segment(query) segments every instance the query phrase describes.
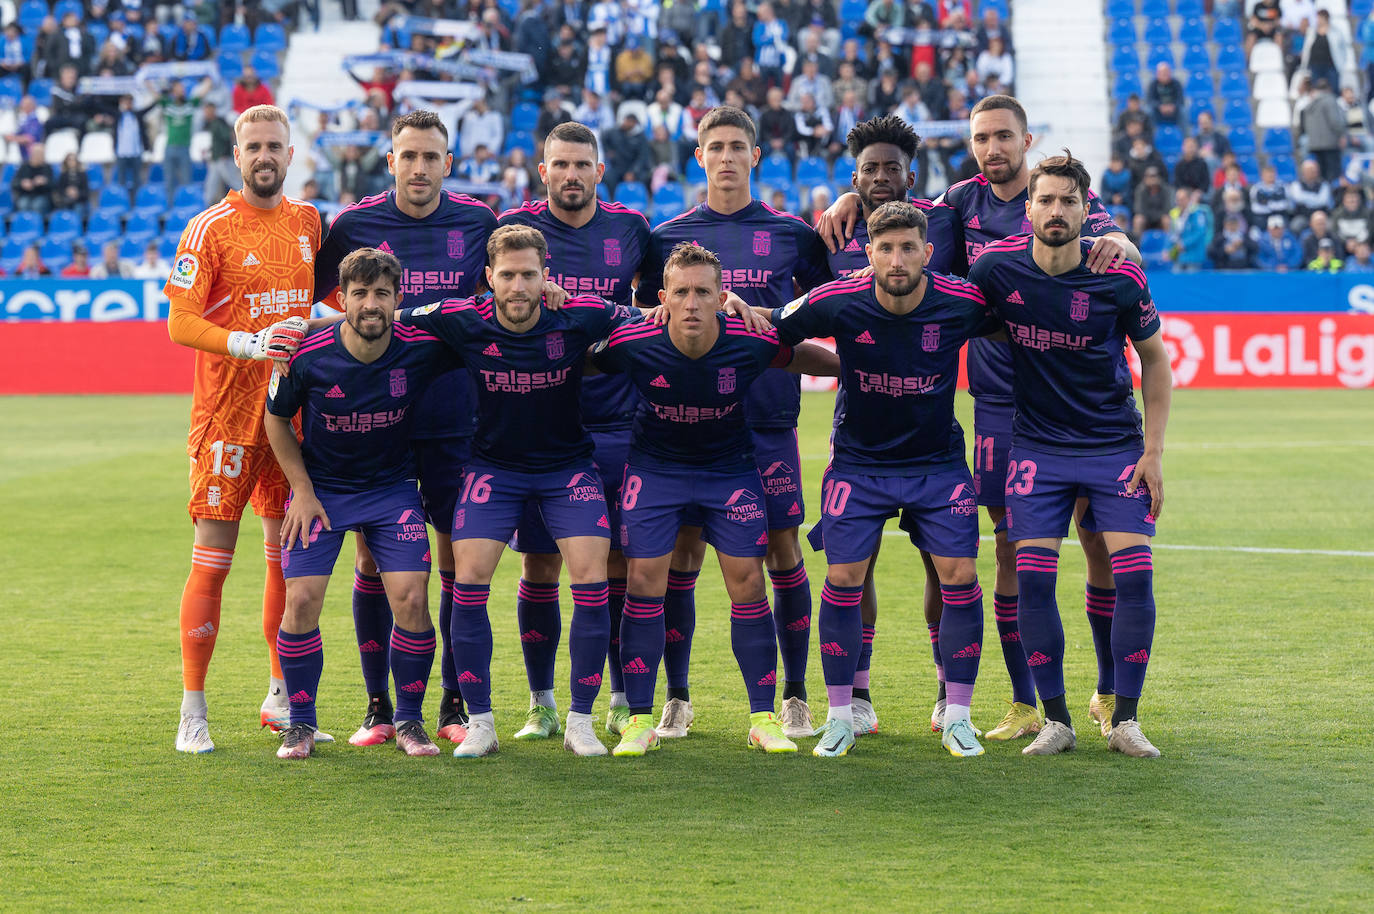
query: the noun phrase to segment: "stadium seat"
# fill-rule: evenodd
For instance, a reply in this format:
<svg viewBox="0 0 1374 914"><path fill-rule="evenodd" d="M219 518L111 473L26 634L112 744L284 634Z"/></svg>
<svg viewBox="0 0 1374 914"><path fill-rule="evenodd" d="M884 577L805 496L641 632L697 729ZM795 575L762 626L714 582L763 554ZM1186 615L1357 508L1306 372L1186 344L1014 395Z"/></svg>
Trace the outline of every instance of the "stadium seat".
<svg viewBox="0 0 1374 914"><path fill-rule="evenodd" d="M1143 90L1138 69L1116 70L1113 88L1113 98L1117 100L1119 104L1124 105L1125 100L1132 94L1143 95Z"/></svg>
<svg viewBox="0 0 1374 914"><path fill-rule="evenodd" d="M642 182L634 181L626 181L619 184L616 190L616 201L632 209L643 212L648 208L649 202L648 190Z"/></svg>
<svg viewBox="0 0 1374 914"><path fill-rule="evenodd" d="M1196 96L1187 99L1188 109L1188 116L1195 124L1198 115L1204 112L1208 114L1215 120L1216 118L1216 113L1211 97Z"/></svg>
<svg viewBox="0 0 1374 914"><path fill-rule="evenodd" d="M0 220L3 220L13 209L13 199L11 190L9 186L0 186Z"/></svg>
<svg viewBox="0 0 1374 914"><path fill-rule="evenodd" d="M1250 127L1253 123L1249 99L1231 99L1226 102L1222 117L1222 123L1229 127Z"/></svg>
<svg viewBox="0 0 1374 914"><path fill-rule="evenodd" d="M111 184L101 191L97 211L111 213L120 216L126 215L131 210L131 202L125 187Z"/></svg>
<svg viewBox="0 0 1374 914"><path fill-rule="evenodd" d="M1278 179L1286 183L1296 180L1297 176L1297 169L1294 157L1288 154L1275 154L1270 157L1270 163L1274 168Z"/></svg>
<svg viewBox="0 0 1374 914"><path fill-rule="evenodd" d="M1148 17L1164 17L1169 15L1170 13L1168 0L1143 0L1141 7L1141 15Z"/></svg>
<svg viewBox="0 0 1374 914"><path fill-rule="evenodd" d="M205 208L202 202L198 199L197 203L175 205L165 225L179 230L187 225ZM199 185L197 189L199 196Z"/></svg>
<svg viewBox="0 0 1374 914"><path fill-rule="evenodd" d="M1240 71L1225 72L1221 80L1220 93L1224 99L1249 99L1251 91L1249 81L1245 73Z"/></svg>
<svg viewBox="0 0 1374 914"><path fill-rule="evenodd" d="M6 188L11 187L12 181L19 164L18 162L8 162L0 167L0 184Z"/></svg>
<svg viewBox="0 0 1374 914"><path fill-rule="evenodd" d="M1239 71L1244 69L1246 65L1243 49L1236 42L1220 45L1216 58L1216 68L1224 72Z"/></svg>
<svg viewBox="0 0 1374 914"><path fill-rule="evenodd" d="M1254 122L1261 128L1284 127L1291 125L1291 109L1286 99L1263 99L1258 104Z"/></svg>
<svg viewBox="0 0 1374 914"><path fill-rule="evenodd" d="M662 204L677 208L675 214L683 212L686 207L686 194L684 185L676 182L667 182L653 192L653 202L655 206Z"/></svg>
<svg viewBox="0 0 1374 914"><path fill-rule="evenodd" d="M1138 71L1140 67L1140 59L1134 44L1116 46L1112 53L1112 69L1119 74L1129 71Z"/></svg>
<svg viewBox="0 0 1374 914"><path fill-rule="evenodd" d="M255 50L252 55L251 62L259 77L263 82L277 79L280 74L280 64L274 51Z"/></svg>
<svg viewBox="0 0 1374 914"><path fill-rule="evenodd" d="M1167 268L1171 264L1168 257L1169 239L1167 233L1157 229L1151 229L1142 233L1140 240L1139 249L1146 268Z"/></svg>
<svg viewBox="0 0 1374 914"><path fill-rule="evenodd" d="M1147 58L1148 67L1153 71L1161 63L1166 63L1173 68L1177 68L1177 62L1170 44L1159 44L1151 47Z"/></svg>
<svg viewBox="0 0 1374 914"><path fill-rule="evenodd" d="M1271 127L1264 130L1262 150L1269 156L1282 155L1292 155L1294 146L1291 130L1285 127Z"/></svg>
<svg viewBox="0 0 1374 914"><path fill-rule="evenodd" d="M509 154L513 149L520 148L524 150L528 156L533 157L535 153L535 142L531 133L524 131L513 130L506 136L502 153L504 155Z"/></svg>
<svg viewBox="0 0 1374 914"><path fill-rule="evenodd" d="M123 259L137 262L142 259L143 251L149 241L156 240L152 235L146 238L139 238L127 237L121 242L119 256Z"/></svg>
<svg viewBox="0 0 1374 914"><path fill-rule="evenodd" d="M160 183L151 183L151 179L137 190L133 203L133 215L137 217L150 217L155 219L162 214L166 207L166 194L164 185Z"/></svg>
<svg viewBox="0 0 1374 914"><path fill-rule="evenodd" d="M1182 62L1184 68L1191 76L1204 75L1210 78L1211 62L1210 54L1205 44L1199 42L1187 46L1184 53Z"/></svg>
<svg viewBox="0 0 1374 914"><path fill-rule="evenodd" d="M1117 19L1134 17L1135 13L1135 7L1134 0L1108 0L1106 7L1106 15L1113 19Z"/></svg>
<svg viewBox="0 0 1374 914"><path fill-rule="evenodd" d="M55 272L70 263L72 259L70 243L49 238L42 242L40 249L40 255L45 264Z"/></svg>
<svg viewBox="0 0 1374 914"><path fill-rule="evenodd" d="M1282 100L1287 98L1288 84L1282 72L1268 71L1254 74L1253 97L1258 101L1268 99L1278 99Z"/></svg>
<svg viewBox="0 0 1374 914"><path fill-rule="evenodd" d="M121 231L119 215L106 212L97 212L89 218L86 230L86 237L89 244L94 247L98 246L109 240L117 238Z"/></svg>
<svg viewBox="0 0 1374 914"><path fill-rule="evenodd" d="M79 159L84 163L97 166L111 164L116 160L113 136L107 131L92 131L85 134L82 138L78 155Z"/></svg>
<svg viewBox="0 0 1374 914"><path fill-rule="evenodd" d="M23 84L18 75L8 75L0 79L0 104L10 107L16 106L23 96Z"/></svg>
<svg viewBox="0 0 1374 914"><path fill-rule="evenodd" d="M1206 11L1203 0L1178 0L1175 9L1175 13L1180 16L1187 18L1194 18L1204 16Z"/></svg>
<svg viewBox="0 0 1374 914"><path fill-rule="evenodd" d="M136 214L129 219L125 226L124 235L127 240L136 241L141 245L154 238L159 234L158 220L156 216L141 216Z"/></svg>
<svg viewBox="0 0 1374 914"><path fill-rule="evenodd" d="M701 185L706 183L706 174L704 168L696 161L695 156L687 156L684 168L684 174L685 180L688 185Z"/></svg>
<svg viewBox="0 0 1374 914"><path fill-rule="evenodd" d="M1210 73L1205 70L1191 70L1185 85L1185 93L1189 98L1196 97L1211 98L1215 93L1215 87Z"/></svg>
<svg viewBox="0 0 1374 914"><path fill-rule="evenodd" d="M604 202L611 202L612 197L611 192L608 187L603 181L596 186L596 195L599 201Z"/></svg>
<svg viewBox="0 0 1374 914"><path fill-rule="evenodd" d="M221 76L227 81L237 80L242 74L244 70L241 53L234 51L222 51L217 55L216 60Z"/></svg>
<svg viewBox="0 0 1374 914"><path fill-rule="evenodd" d="M539 114L539 107L529 102L519 102L511 112L510 125L513 130L522 131L533 133L537 126Z"/></svg>
<svg viewBox="0 0 1374 914"><path fill-rule="evenodd" d="M46 234L47 238L61 242L68 243L82 233L81 221L79 216L74 210L57 210L49 218Z"/></svg>
<svg viewBox="0 0 1374 914"><path fill-rule="evenodd" d="M1133 18L1124 17L1113 21L1109 33L1109 39L1112 44L1118 46L1135 44L1138 39Z"/></svg>
<svg viewBox="0 0 1374 914"><path fill-rule="evenodd" d="M1232 44L1239 45L1243 37L1241 23L1237 19L1229 17L1218 17L1213 21L1212 40L1219 44Z"/></svg>
<svg viewBox="0 0 1374 914"><path fill-rule="evenodd" d="M788 157L780 153L772 153L763 159L759 167L758 177L760 182L776 187L789 187L792 182L792 162Z"/></svg>
<svg viewBox="0 0 1374 914"><path fill-rule="evenodd" d="M52 91L53 83L51 79L39 78L30 80L27 93L34 97L35 101L39 106L51 108L52 102Z"/></svg>
<svg viewBox="0 0 1374 914"><path fill-rule="evenodd" d="M1154 18L1147 23L1144 34L1144 40L1151 44L1168 44L1174 40L1174 35L1167 19L1161 18Z"/></svg>
<svg viewBox="0 0 1374 914"><path fill-rule="evenodd" d="M176 252L180 239L180 233L173 234L164 234L158 241L158 247L159 255L170 263L175 257Z"/></svg>
<svg viewBox="0 0 1374 914"><path fill-rule="evenodd" d="M8 237L25 244L39 238L43 232L43 220L39 214L31 212L19 212L12 215L7 232Z"/></svg>
<svg viewBox="0 0 1374 914"><path fill-rule="evenodd" d="M863 20L867 10L867 4L866 0L842 0L839 11L839 19L843 22L860 22Z"/></svg>
<svg viewBox="0 0 1374 914"><path fill-rule="evenodd" d="M219 35L219 48L221 52L241 52L249 48L252 44L252 35L246 26L235 23L230 23L222 28Z"/></svg>
<svg viewBox="0 0 1374 914"><path fill-rule="evenodd" d="M175 193L172 206L179 207L190 205L201 207L203 200L203 186L194 184L187 184L179 187Z"/></svg>
<svg viewBox="0 0 1374 914"><path fill-rule="evenodd" d="M1167 124L1161 124L1156 130L1154 141L1154 146L1166 159L1172 156L1178 156L1182 152L1183 133L1179 127Z"/></svg>
<svg viewBox="0 0 1374 914"><path fill-rule="evenodd" d="M1207 30L1204 20L1198 17L1190 17L1184 19L1180 25L1178 36L1178 40L1186 44L1206 44L1208 40Z"/></svg>
<svg viewBox="0 0 1374 914"><path fill-rule="evenodd" d="M665 201L661 202L656 199L652 206L651 222L656 227L684 212L684 207L682 203L678 202Z"/></svg>
<svg viewBox="0 0 1374 914"><path fill-rule="evenodd" d="M1358 21L1368 16L1369 12L1374 8L1374 0L1352 0L1350 7L1350 14L1353 19Z"/></svg>
<svg viewBox="0 0 1374 914"><path fill-rule="evenodd" d="M84 20L84 9L80 0L58 0L53 9L53 16L60 24L64 17L73 12L80 20Z"/></svg>
<svg viewBox="0 0 1374 914"><path fill-rule="evenodd" d="M1282 52L1274 41L1266 40L1255 43L1250 52L1249 69L1252 73L1272 72L1283 73L1284 69Z"/></svg>
<svg viewBox="0 0 1374 914"><path fill-rule="evenodd" d="M50 14L48 4L42 0L25 0L18 10L17 17L18 23L25 33L31 35L35 34L45 18Z"/></svg>
<svg viewBox="0 0 1374 914"><path fill-rule="evenodd" d="M279 52L286 50L288 43L286 33L281 25L274 23L262 23L257 26L253 39L253 47L259 51Z"/></svg>
<svg viewBox="0 0 1374 914"><path fill-rule="evenodd" d="M831 173L831 182L849 189L853 173L856 169L856 160L846 152L836 158L832 166Z"/></svg>
<svg viewBox="0 0 1374 914"><path fill-rule="evenodd" d="M828 183L829 177L828 170L823 159L817 156L808 156L797 163L795 183L804 190L817 185Z"/></svg>
<svg viewBox="0 0 1374 914"><path fill-rule="evenodd" d="M1256 139L1253 130L1247 126L1235 126L1229 131L1228 138L1232 150L1238 157L1245 156L1253 156L1257 149Z"/></svg>
<svg viewBox="0 0 1374 914"><path fill-rule="evenodd" d="M21 259L26 243L22 242L11 237L6 237L0 247L0 265L8 272L13 272Z"/></svg>
<svg viewBox="0 0 1374 914"><path fill-rule="evenodd" d="M79 153L80 143L77 131L73 129L61 129L48 134L44 142L45 156L48 163L54 165L60 165L67 155L71 153Z"/></svg>
<svg viewBox="0 0 1374 914"><path fill-rule="evenodd" d="M1241 169L1242 173L1246 177L1247 181L1253 184L1259 180L1259 164L1257 158L1253 155L1241 155L1237 154L1237 163Z"/></svg>

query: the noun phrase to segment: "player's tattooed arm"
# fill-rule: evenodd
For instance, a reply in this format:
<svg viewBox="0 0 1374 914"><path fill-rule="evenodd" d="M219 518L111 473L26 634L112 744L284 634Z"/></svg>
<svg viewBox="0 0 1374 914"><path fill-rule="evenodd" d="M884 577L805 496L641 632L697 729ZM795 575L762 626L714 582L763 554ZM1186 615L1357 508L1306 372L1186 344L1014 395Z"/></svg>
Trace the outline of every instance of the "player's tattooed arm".
<svg viewBox="0 0 1374 914"><path fill-rule="evenodd" d="M298 538L302 549L308 548L310 533L317 519L325 530L332 530L331 523L315 493L303 460L301 449L289 418L281 417L267 411L264 421L264 428L276 459L291 486L292 494L281 529L281 546L289 552Z"/></svg>
<svg viewBox="0 0 1374 914"><path fill-rule="evenodd" d="M792 362L784 369L792 373L805 374L821 377L838 377L840 373L840 361L836 353L820 345L804 342L794 348Z"/></svg>
<svg viewBox="0 0 1374 914"><path fill-rule="evenodd" d="M1085 265L1091 272L1101 274L1112 268L1119 266L1123 261L1128 260L1138 265L1142 264L1142 257L1138 249L1123 232L1112 232L1096 238L1087 258Z"/></svg>
<svg viewBox="0 0 1374 914"><path fill-rule="evenodd" d="M1124 490L1131 494L1142 481L1147 486L1151 497L1150 514L1157 519L1161 513L1164 500L1164 490L1162 476L1162 452L1171 399L1172 376L1169 356L1160 331L1144 340L1132 341L1141 362L1141 386L1144 409L1144 452Z"/></svg>
<svg viewBox="0 0 1374 914"><path fill-rule="evenodd" d="M835 253L841 250L853 236L855 228L862 213L860 201L857 193L851 191L841 195L834 203L817 218L815 229L830 252Z"/></svg>

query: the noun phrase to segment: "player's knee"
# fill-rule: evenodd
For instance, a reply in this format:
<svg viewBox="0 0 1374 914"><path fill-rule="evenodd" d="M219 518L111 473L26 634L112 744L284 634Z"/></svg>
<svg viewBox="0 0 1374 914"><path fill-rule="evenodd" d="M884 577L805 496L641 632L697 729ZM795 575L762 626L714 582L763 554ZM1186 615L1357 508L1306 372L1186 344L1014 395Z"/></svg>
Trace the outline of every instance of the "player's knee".
<svg viewBox="0 0 1374 914"><path fill-rule="evenodd" d="M1014 571L1016 564L1016 548L1015 543L1008 541L1004 532L998 534L995 543L995 561L999 569L1006 568Z"/></svg>
<svg viewBox="0 0 1374 914"><path fill-rule="evenodd" d="M852 564L831 566L826 575L828 581L835 586L849 588L865 585L868 581L865 568L856 563Z"/></svg>
<svg viewBox="0 0 1374 914"><path fill-rule="evenodd" d="M769 540L765 563L769 569L778 571L790 570L803 560L797 527L777 530L769 530Z"/></svg>
<svg viewBox="0 0 1374 914"><path fill-rule="evenodd" d="M972 558L960 558L948 564L943 570L940 579L942 585L951 587L966 586L977 582L976 565Z"/></svg>
<svg viewBox="0 0 1374 914"><path fill-rule="evenodd" d="M423 631L431 627L427 607L427 598L426 587L417 583L408 582L394 587L388 592L388 598L396 623L408 631Z"/></svg>
<svg viewBox="0 0 1374 914"><path fill-rule="evenodd" d="M524 553L522 557L522 576L527 582L553 584L558 583L562 565L562 557L556 553L551 555L532 553Z"/></svg>
<svg viewBox="0 0 1374 914"><path fill-rule="evenodd" d="M286 596L282 625L290 631L300 633L312 629L317 623L320 616L323 602L323 590L303 583L295 583L300 579L287 579Z"/></svg>

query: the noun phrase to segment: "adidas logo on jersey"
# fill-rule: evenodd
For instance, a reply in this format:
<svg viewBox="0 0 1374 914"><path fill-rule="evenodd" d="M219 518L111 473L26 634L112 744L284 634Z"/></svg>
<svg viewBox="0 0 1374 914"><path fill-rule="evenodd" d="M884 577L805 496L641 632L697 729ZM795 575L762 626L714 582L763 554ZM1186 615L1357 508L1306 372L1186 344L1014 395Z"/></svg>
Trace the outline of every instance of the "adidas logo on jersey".
<svg viewBox="0 0 1374 914"><path fill-rule="evenodd" d="M684 635L675 628L670 628L665 633L665 643L678 643L685 640Z"/></svg>
<svg viewBox="0 0 1374 914"><path fill-rule="evenodd" d="M501 357L502 353L496 344L492 343L483 350L483 355L490 357Z"/></svg>
<svg viewBox="0 0 1374 914"><path fill-rule="evenodd" d="M1012 304L1025 304L1018 290L1013 290L1006 298L1006 302Z"/></svg>
<svg viewBox="0 0 1374 914"><path fill-rule="evenodd" d="M828 642L820 644L820 650L822 654L839 657L848 656L848 652L843 649L837 642Z"/></svg>
<svg viewBox="0 0 1374 914"><path fill-rule="evenodd" d="M978 643L973 643L954 653L953 657L957 659L970 659L980 657L981 653L981 645Z"/></svg>
<svg viewBox="0 0 1374 914"><path fill-rule="evenodd" d="M862 250L862 248L855 237L849 241L845 248L845 252L858 252Z"/></svg>
<svg viewBox="0 0 1374 914"><path fill-rule="evenodd" d="M376 640L371 639L359 645L359 651L363 653L380 653L384 649Z"/></svg>
<svg viewBox="0 0 1374 914"><path fill-rule="evenodd" d="M1123 658L1127 662L1138 663L1143 664L1148 662L1149 656L1146 650L1142 649Z"/></svg>
<svg viewBox="0 0 1374 914"><path fill-rule="evenodd" d="M855 342L857 343L874 345L876 342L869 331L866 330L855 338Z"/></svg>
<svg viewBox="0 0 1374 914"><path fill-rule="evenodd" d="M1026 659L1029 666L1040 666L1050 663L1052 659L1040 652L1036 651Z"/></svg>
<svg viewBox="0 0 1374 914"><path fill-rule="evenodd" d="M579 684L595 687L599 687L602 683L602 677L600 673L594 673L591 675L586 677L582 677L578 679Z"/></svg>
<svg viewBox="0 0 1374 914"><path fill-rule="evenodd" d="M195 628L188 631L188 635L193 638L200 639L204 639L212 637L216 634L216 629L212 622L207 622Z"/></svg>
<svg viewBox="0 0 1374 914"><path fill-rule="evenodd" d="M426 682L418 680L401 686L400 690L413 694L423 694L426 690Z"/></svg>
<svg viewBox="0 0 1374 914"><path fill-rule="evenodd" d="M290 703L295 704L308 703L312 701L312 697L304 690L300 690L292 695L288 699Z"/></svg>
<svg viewBox="0 0 1374 914"><path fill-rule="evenodd" d="M464 670L458 677L458 682L461 683L477 684L483 682L480 678L475 676L472 672Z"/></svg>
<svg viewBox="0 0 1374 914"><path fill-rule="evenodd" d="M663 375L659 375L650 382L650 386L657 388L661 388L665 389L670 387L669 383Z"/></svg>
<svg viewBox="0 0 1374 914"><path fill-rule="evenodd" d="M809 630L810 626L810 616L807 615L786 624L786 630L796 632Z"/></svg>
<svg viewBox="0 0 1374 914"><path fill-rule="evenodd" d="M623 666L623 672L629 674L644 674L649 672L648 668L641 658L636 657Z"/></svg>
<svg viewBox="0 0 1374 914"><path fill-rule="evenodd" d="M535 630L520 633L520 640L524 643L534 643L545 642L549 640L545 635Z"/></svg>
<svg viewBox="0 0 1374 914"><path fill-rule="evenodd" d="M609 529L609 525L607 517L604 515L598 519L597 526L604 529Z"/></svg>
<svg viewBox="0 0 1374 914"><path fill-rule="evenodd" d="M787 512L787 516L796 516L800 514L801 510L799 504L796 502L794 502Z"/></svg>
<svg viewBox="0 0 1374 914"><path fill-rule="evenodd" d="M776 670L770 670L765 676L758 680L758 686L776 686Z"/></svg>
<svg viewBox="0 0 1374 914"><path fill-rule="evenodd" d="M345 394L340 387L336 383L325 395L326 398L331 398L336 399L341 398L345 398Z"/></svg>
<svg viewBox="0 0 1374 914"><path fill-rule="evenodd" d="M967 227L973 229L979 229L981 228L979 219L977 214L974 214L967 224Z"/></svg>
<svg viewBox="0 0 1374 914"><path fill-rule="evenodd" d="M377 250L390 254L394 254L394 252L387 242L384 240L377 246Z"/></svg>
<svg viewBox="0 0 1374 914"><path fill-rule="evenodd" d="M242 266L244 267L261 265L261 262L251 251L242 262Z"/></svg>
<svg viewBox="0 0 1374 914"><path fill-rule="evenodd" d="M768 545L768 535L766 531L756 540L755 545Z"/></svg>

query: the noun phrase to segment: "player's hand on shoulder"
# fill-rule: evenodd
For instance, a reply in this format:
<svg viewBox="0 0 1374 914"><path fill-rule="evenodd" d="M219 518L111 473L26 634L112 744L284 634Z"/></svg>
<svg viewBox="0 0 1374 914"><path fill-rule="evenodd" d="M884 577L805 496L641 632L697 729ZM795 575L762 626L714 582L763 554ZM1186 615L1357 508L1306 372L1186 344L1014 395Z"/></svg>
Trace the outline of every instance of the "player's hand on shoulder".
<svg viewBox="0 0 1374 914"><path fill-rule="evenodd" d="M228 344L229 355L239 359L281 361L289 359L305 335L308 327L305 318L293 316L257 332L235 331L230 333Z"/></svg>
<svg viewBox="0 0 1374 914"><path fill-rule="evenodd" d="M283 520L281 535L281 545L288 552L292 550L298 539L302 549L308 549L309 542L317 522L323 530L332 530L331 523L322 505L313 491L293 492Z"/></svg>
<svg viewBox="0 0 1374 914"><path fill-rule="evenodd" d="M543 288L544 306L550 310L559 310L569 297L569 294L560 286L552 281L546 280Z"/></svg>
<svg viewBox="0 0 1374 914"><path fill-rule="evenodd" d="M1096 274L1102 274L1128 260L1128 249L1123 241L1118 238L1110 236L1100 236L1095 239L1085 264L1090 271Z"/></svg>
<svg viewBox="0 0 1374 914"><path fill-rule="evenodd" d="M863 279L873 275L874 273L874 269L871 263L865 265L861 268L856 270L847 277L853 279Z"/></svg>
<svg viewBox="0 0 1374 914"><path fill-rule="evenodd" d="M667 324L670 316L667 306L662 304L649 308L641 309L643 314L643 320L648 323L658 326L663 326Z"/></svg>
<svg viewBox="0 0 1374 914"><path fill-rule="evenodd" d="M1145 484L1151 500L1150 516L1157 521L1161 513L1164 500L1162 472L1162 455L1147 452L1137 461L1134 471L1125 488L1126 494L1134 494L1138 485Z"/></svg>
<svg viewBox="0 0 1374 914"><path fill-rule="evenodd" d="M743 321L748 329L755 332L759 332L772 329L771 322L761 316L733 291L727 291L725 301L719 309L729 316L735 317Z"/></svg>
<svg viewBox="0 0 1374 914"><path fill-rule="evenodd" d="M861 211L858 195L852 191L842 195L817 218L815 229L830 252L835 253L841 250L853 236Z"/></svg>

